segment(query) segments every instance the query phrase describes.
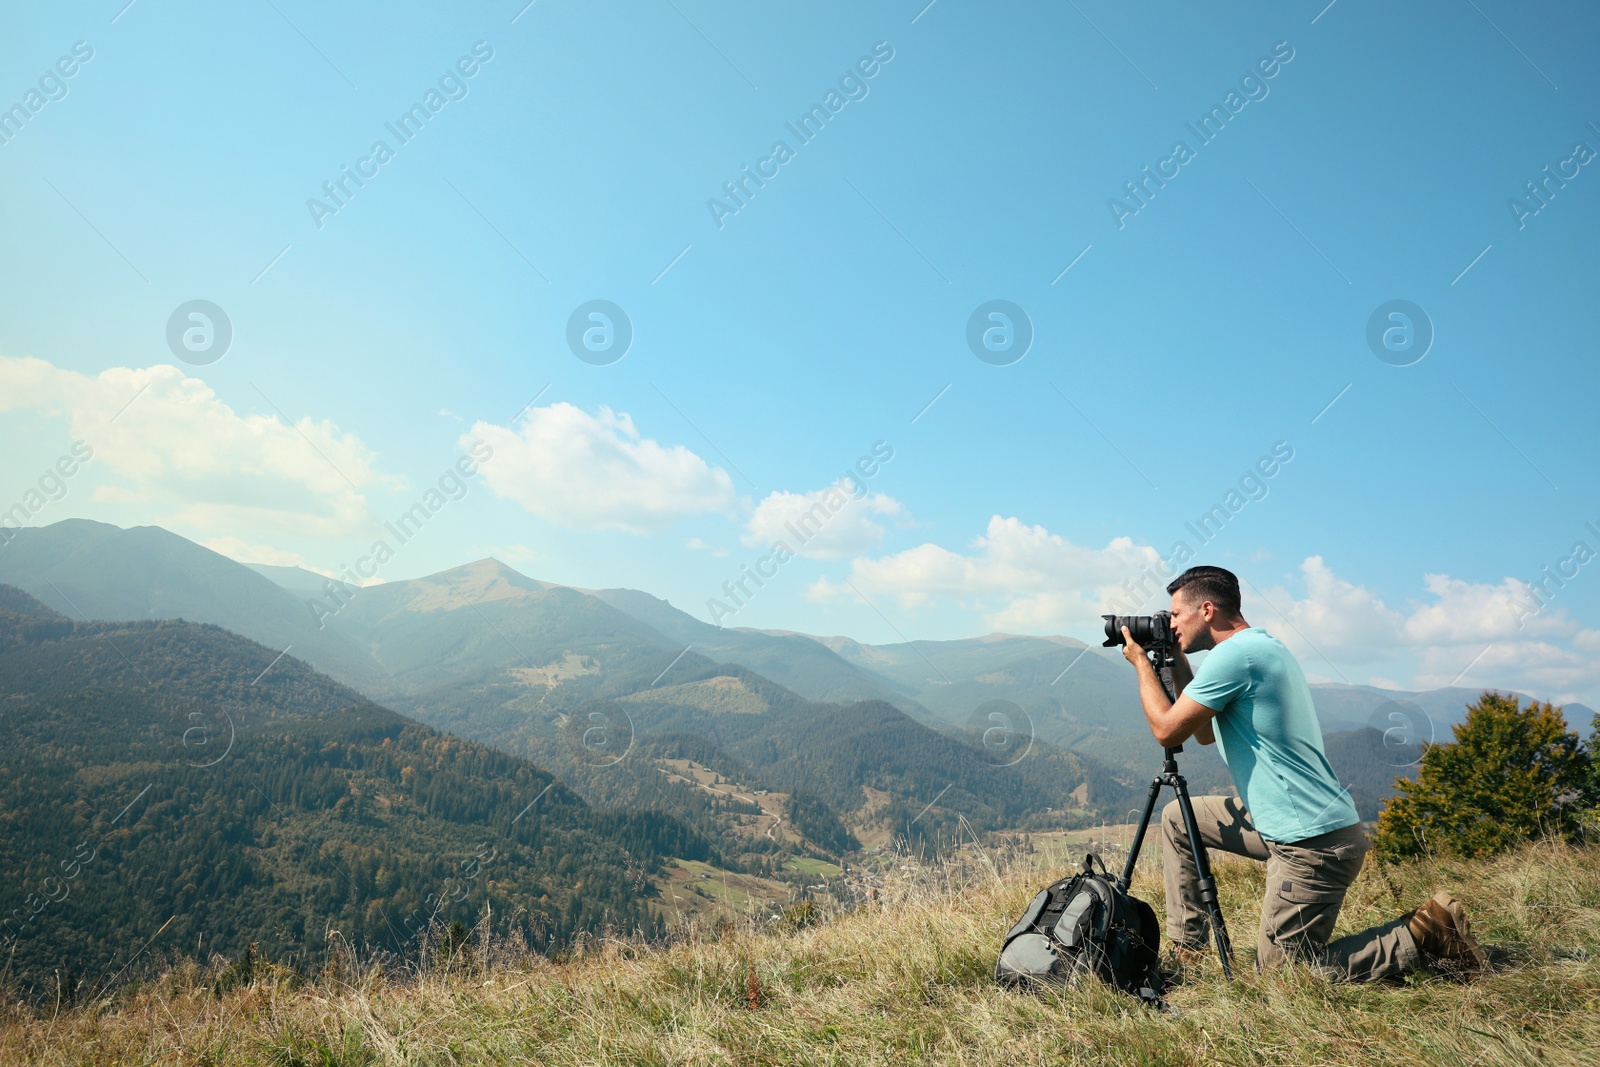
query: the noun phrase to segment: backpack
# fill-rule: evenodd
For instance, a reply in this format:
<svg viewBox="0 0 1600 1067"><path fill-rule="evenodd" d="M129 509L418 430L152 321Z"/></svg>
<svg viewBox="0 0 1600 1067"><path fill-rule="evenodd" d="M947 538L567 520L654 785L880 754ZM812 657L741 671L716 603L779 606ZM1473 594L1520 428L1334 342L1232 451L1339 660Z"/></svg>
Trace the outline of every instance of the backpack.
<svg viewBox="0 0 1600 1067"><path fill-rule="evenodd" d="M1011 988L1047 983L1077 985L1089 973L1155 1006L1160 1004L1159 925L1150 905L1123 892L1096 855L1086 856L1083 872L1058 881L1038 893L1005 938L995 971L996 982Z"/></svg>

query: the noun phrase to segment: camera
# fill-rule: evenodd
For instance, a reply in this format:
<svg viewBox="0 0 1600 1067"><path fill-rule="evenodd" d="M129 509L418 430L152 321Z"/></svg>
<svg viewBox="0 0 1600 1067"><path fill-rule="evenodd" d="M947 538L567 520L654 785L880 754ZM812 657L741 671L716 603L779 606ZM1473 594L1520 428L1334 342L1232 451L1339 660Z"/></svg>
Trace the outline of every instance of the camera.
<svg viewBox="0 0 1600 1067"><path fill-rule="evenodd" d="M1171 612L1160 611L1148 616L1126 616L1104 615L1106 639L1102 647L1122 646L1125 642L1121 629L1127 627L1134 642L1149 650L1165 651L1176 643L1171 626Z"/></svg>

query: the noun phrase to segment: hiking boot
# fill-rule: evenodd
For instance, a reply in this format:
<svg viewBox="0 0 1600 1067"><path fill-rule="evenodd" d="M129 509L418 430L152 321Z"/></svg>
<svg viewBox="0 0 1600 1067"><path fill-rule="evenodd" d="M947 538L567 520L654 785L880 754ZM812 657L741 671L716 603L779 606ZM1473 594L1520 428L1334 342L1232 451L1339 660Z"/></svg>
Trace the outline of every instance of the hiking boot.
<svg viewBox="0 0 1600 1067"><path fill-rule="evenodd" d="M1488 969L1489 961L1473 936L1464 907L1446 892L1440 891L1408 916L1407 927L1420 953L1425 961L1465 979L1476 977Z"/></svg>

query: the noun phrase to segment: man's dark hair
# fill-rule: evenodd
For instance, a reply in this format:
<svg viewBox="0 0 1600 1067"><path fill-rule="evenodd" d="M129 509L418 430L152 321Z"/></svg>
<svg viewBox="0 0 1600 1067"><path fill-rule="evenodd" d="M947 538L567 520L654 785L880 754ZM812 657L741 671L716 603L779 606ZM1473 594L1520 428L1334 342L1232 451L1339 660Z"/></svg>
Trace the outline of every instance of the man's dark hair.
<svg viewBox="0 0 1600 1067"><path fill-rule="evenodd" d="M1198 566L1190 568L1181 574L1166 587L1169 596L1185 589L1187 598L1197 603L1210 600L1226 618L1231 619L1241 616L1241 595L1237 576L1225 569L1213 566Z"/></svg>

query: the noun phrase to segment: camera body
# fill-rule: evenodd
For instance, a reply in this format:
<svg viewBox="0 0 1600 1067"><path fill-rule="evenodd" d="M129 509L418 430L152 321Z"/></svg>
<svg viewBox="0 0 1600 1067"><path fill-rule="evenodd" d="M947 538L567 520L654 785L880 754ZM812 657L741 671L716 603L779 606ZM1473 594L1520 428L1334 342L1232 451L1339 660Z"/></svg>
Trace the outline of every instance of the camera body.
<svg viewBox="0 0 1600 1067"><path fill-rule="evenodd" d="M1164 653L1176 645L1176 639L1171 628L1171 612L1159 611L1150 616L1126 616L1104 615L1106 639L1101 647L1117 647L1125 643L1121 628L1127 627L1134 642L1149 650Z"/></svg>

